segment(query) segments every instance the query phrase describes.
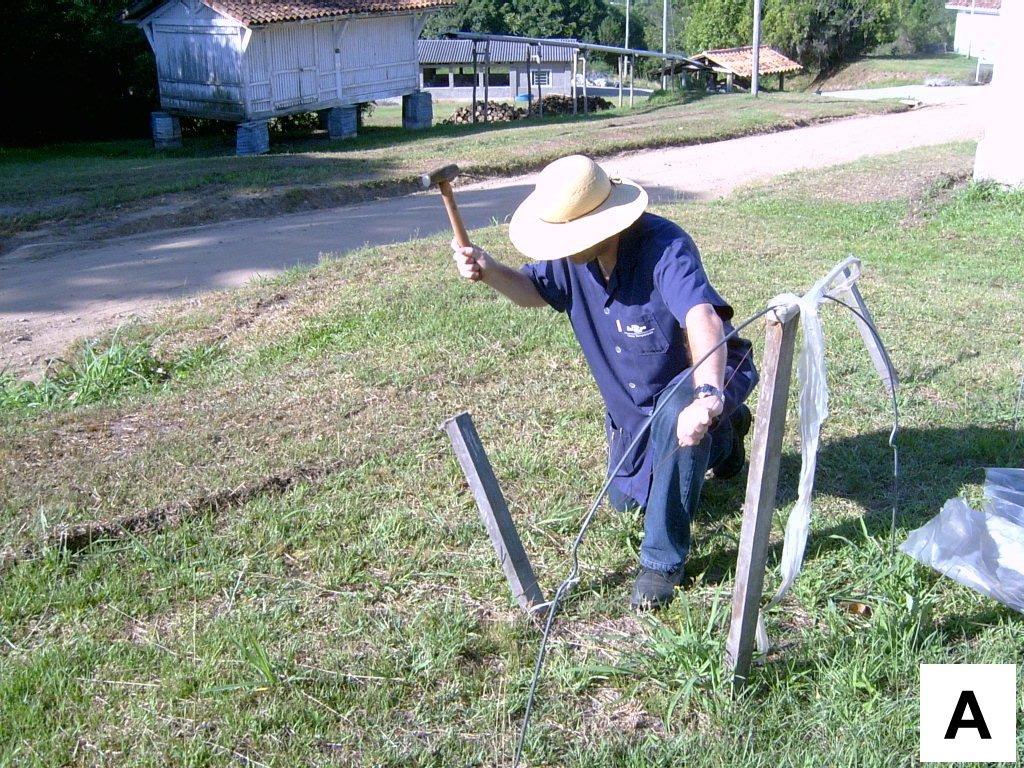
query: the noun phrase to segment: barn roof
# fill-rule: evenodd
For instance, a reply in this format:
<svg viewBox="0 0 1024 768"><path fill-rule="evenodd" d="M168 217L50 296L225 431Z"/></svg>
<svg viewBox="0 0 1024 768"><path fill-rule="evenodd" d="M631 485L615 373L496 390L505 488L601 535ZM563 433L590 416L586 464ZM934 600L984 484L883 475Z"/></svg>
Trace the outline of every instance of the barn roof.
<svg viewBox="0 0 1024 768"><path fill-rule="evenodd" d="M336 17L354 14L378 14L416 11L446 7L454 4L455 0L202 0L202 2L217 11L251 26L271 23ZM140 0L125 11L122 18L126 21L139 21L168 0Z"/></svg>
<svg viewBox="0 0 1024 768"><path fill-rule="evenodd" d="M709 50L693 57L697 60L728 71L739 77L750 78L752 74L752 45L732 48ZM781 53L767 46L759 46L759 73L763 75L778 74L784 74L800 71L803 67L798 63L788 58Z"/></svg>
<svg viewBox="0 0 1024 768"><path fill-rule="evenodd" d="M972 10L994 12L998 12L1001 8L1001 0L947 0L945 7L947 9L968 11Z"/></svg>
<svg viewBox="0 0 1024 768"><path fill-rule="evenodd" d="M473 41L466 39L422 39L417 41L417 51L420 64L459 64L472 62ZM523 62L531 52L529 44L494 40L489 43L490 59L492 63L503 64ZM561 46L541 45L539 45L541 62L571 62L575 49ZM577 39L567 38L551 38L560 42L577 43ZM477 48L482 63L484 44L480 43Z"/></svg>

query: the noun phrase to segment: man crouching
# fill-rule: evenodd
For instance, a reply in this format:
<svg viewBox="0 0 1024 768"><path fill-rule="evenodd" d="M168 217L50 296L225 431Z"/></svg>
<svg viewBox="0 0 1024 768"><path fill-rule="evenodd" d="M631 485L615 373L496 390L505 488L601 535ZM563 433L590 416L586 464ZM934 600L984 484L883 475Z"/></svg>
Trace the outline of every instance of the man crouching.
<svg viewBox="0 0 1024 768"><path fill-rule="evenodd" d="M744 466L743 438L750 429L751 414L744 402L758 381L748 341L736 338L717 348L672 395L633 450L628 448L661 397L692 365L714 349L731 330L732 309L710 284L693 240L676 224L645 211L649 196L640 186L626 179L610 179L598 163L578 154L554 161L540 173L535 190L516 210L508 232L513 245L534 262L513 270L477 247L455 248L454 259L463 278L485 283L522 307L549 306L567 315L605 402L610 472L622 462L612 481L608 496L615 509L638 508L644 512L644 536L640 552L640 569L630 598L633 609L658 608L670 602L683 579L691 525L707 470L720 479L736 476Z"/></svg>

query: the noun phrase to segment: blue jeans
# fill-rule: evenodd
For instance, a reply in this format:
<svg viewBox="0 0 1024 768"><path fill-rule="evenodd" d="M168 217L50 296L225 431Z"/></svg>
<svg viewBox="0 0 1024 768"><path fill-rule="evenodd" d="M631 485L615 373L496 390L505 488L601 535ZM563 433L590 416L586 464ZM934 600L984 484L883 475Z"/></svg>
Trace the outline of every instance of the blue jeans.
<svg viewBox="0 0 1024 768"><path fill-rule="evenodd" d="M683 383L673 394L671 401L663 406L653 421L647 450L654 452L651 486L644 514L644 536L640 553L640 565L650 569L671 572L683 566L690 546L690 526L698 505L706 471L715 466L731 454L733 431L729 417L723 417L696 447L680 447L676 435L677 420L681 411L693 401L693 387ZM637 502L613 486L608 491L609 502L620 512L638 508Z"/></svg>

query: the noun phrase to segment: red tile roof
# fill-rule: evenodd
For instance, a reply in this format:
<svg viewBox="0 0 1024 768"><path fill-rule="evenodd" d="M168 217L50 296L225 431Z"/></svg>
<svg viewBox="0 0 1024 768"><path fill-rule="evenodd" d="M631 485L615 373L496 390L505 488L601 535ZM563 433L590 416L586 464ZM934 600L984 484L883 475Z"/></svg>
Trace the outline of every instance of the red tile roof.
<svg viewBox="0 0 1024 768"><path fill-rule="evenodd" d="M727 70L740 77L750 78L752 74L752 45L732 48L709 50L695 56L696 60L705 62L719 68ZM801 71L802 67L799 63L789 59L779 52L767 46L759 46L759 73L763 75L774 74L784 74Z"/></svg>
<svg viewBox="0 0 1024 768"><path fill-rule="evenodd" d="M1001 0L947 0L945 8L955 10L963 10L968 11L972 9L986 11L999 11L1001 7Z"/></svg>
<svg viewBox="0 0 1024 768"><path fill-rule="evenodd" d="M248 25L256 25L280 22L335 17L356 14L381 14L399 12L409 12L447 7L454 4L455 0L202 0L205 4L219 12L239 20ZM166 0L144 0L136 3L122 15L125 21L138 21L160 6Z"/></svg>

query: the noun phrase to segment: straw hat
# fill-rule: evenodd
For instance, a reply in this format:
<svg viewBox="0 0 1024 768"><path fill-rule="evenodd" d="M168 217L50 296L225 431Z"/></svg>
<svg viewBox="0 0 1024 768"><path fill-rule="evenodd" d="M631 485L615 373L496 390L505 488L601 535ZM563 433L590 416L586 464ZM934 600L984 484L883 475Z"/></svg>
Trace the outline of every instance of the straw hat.
<svg viewBox="0 0 1024 768"><path fill-rule="evenodd" d="M540 172L534 192L517 208L510 223L509 236L514 246L530 259L543 261L557 259L579 253L628 228L645 211L649 196L641 186L627 179L611 179L597 163L584 155L571 155L552 162Z"/></svg>

